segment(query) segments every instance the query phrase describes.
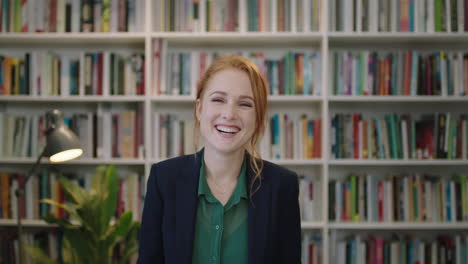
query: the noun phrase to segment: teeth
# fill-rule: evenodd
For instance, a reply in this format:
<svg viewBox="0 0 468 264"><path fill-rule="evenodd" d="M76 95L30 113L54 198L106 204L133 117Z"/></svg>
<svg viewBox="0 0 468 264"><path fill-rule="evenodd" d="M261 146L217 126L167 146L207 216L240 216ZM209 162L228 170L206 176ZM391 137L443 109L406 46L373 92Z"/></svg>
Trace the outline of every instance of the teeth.
<svg viewBox="0 0 468 264"><path fill-rule="evenodd" d="M220 131L222 132L231 133L235 133L239 131L239 129L231 127L219 126L215 127Z"/></svg>

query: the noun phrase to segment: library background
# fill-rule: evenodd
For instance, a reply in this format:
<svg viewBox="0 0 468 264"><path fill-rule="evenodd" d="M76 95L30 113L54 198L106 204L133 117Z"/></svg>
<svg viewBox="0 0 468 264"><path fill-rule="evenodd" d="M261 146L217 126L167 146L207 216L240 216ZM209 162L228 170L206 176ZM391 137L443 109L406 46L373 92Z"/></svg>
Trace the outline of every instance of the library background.
<svg viewBox="0 0 468 264"><path fill-rule="evenodd" d="M196 83L214 58L227 53L237 53L255 62L270 83L269 120L266 133L259 146L263 158L292 169L300 175L303 263L468 263L468 48L468 3L462 0L271 0L98 0L0 0L0 263L18 262L17 217L22 216L24 243L40 248L51 259L68 257L60 251L64 234L42 218L52 216L66 221L73 212L38 202L46 198L71 207L76 201L66 199L66 188L57 180L63 177L87 190L93 189L92 177L104 171L100 165L113 165L118 176L114 222L130 210L134 221L140 221L146 181L152 163L193 151L192 113ZM53 109L61 110L66 125L77 134L84 150L83 157L65 163L51 164L45 158L26 185L18 207L15 192L45 146L46 112ZM126 258L125 248L131 248L128 235L114 250L116 258ZM33 258L28 254L24 263L33 263ZM136 255L131 255L128 262L135 262Z"/></svg>

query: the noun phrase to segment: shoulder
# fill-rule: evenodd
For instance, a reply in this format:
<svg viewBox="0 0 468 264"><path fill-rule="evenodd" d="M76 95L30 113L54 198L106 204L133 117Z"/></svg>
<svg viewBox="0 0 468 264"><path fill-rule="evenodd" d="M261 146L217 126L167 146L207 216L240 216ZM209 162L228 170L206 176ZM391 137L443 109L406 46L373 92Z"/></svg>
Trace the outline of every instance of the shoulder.
<svg viewBox="0 0 468 264"><path fill-rule="evenodd" d="M263 180L263 184L266 186L270 186L272 193L273 197L276 197L278 206L292 206L298 201L299 191L299 183L297 173L294 172L286 168L268 161L264 161Z"/></svg>
<svg viewBox="0 0 468 264"><path fill-rule="evenodd" d="M185 155L172 158L153 164L151 170L166 171L174 172L179 170L184 167L191 165L194 165L195 159L195 154L191 154L189 155Z"/></svg>
<svg viewBox="0 0 468 264"><path fill-rule="evenodd" d="M278 184L282 186L286 185L287 186L293 186L298 184L298 177L296 173L284 167L271 162L267 161L264 160L263 176L265 181L271 181L274 185Z"/></svg>
<svg viewBox="0 0 468 264"><path fill-rule="evenodd" d="M162 185L166 185L171 183L176 177L173 176L184 174L191 172L196 165L196 158L194 154L185 155L172 158L153 164L150 171L149 180L152 181L157 182Z"/></svg>

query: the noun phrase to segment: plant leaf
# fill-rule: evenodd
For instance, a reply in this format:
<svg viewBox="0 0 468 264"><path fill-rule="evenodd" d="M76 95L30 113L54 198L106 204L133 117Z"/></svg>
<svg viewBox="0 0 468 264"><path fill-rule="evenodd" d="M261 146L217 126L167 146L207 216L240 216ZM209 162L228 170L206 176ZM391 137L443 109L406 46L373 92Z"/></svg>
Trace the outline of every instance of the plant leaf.
<svg viewBox="0 0 468 264"><path fill-rule="evenodd" d="M101 227L104 235L107 231L105 227L108 226L110 221L116 210L118 198L119 182L115 167L114 165L110 165L107 169L105 175L105 189L107 190L104 194L107 196L102 197L102 210L100 215Z"/></svg>
<svg viewBox="0 0 468 264"><path fill-rule="evenodd" d="M102 208L102 202L96 201L100 198L95 198L95 196L90 195L81 206L81 207L76 209L78 215L82 218L82 223L88 227L93 233L96 237L100 237L102 232L100 222L100 216Z"/></svg>
<svg viewBox="0 0 468 264"><path fill-rule="evenodd" d="M124 251L120 260L120 263L124 264L128 262L130 259L138 250L138 237L141 225L141 223L139 222L132 222L130 228L129 232L128 232L124 241Z"/></svg>
<svg viewBox="0 0 468 264"><path fill-rule="evenodd" d="M76 204L81 204L85 198L87 194L85 190L84 189L65 178L65 177L61 176L60 178L59 176L59 181L63 188L64 193L67 199Z"/></svg>
<svg viewBox="0 0 468 264"><path fill-rule="evenodd" d="M29 255L33 260L34 263L41 264L56 264L58 263L47 256L47 255L41 248L37 247L29 246L25 246L26 250Z"/></svg>
<svg viewBox="0 0 468 264"><path fill-rule="evenodd" d="M132 211L128 211L122 215L115 225L113 225L103 237L102 239L106 242L105 243L112 247L113 247L118 243L123 240L128 233L130 229L132 221Z"/></svg>
<svg viewBox="0 0 468 264"><path fill-rule="evenodd" d="M119 262L122 264L126 264L135 253L137 253L138 249L138 248L134 246L135 247L128 247L126 246L122 255Z"/></svg>
<svg viewBox="0 0 468 264"><path fill-rule="evenodd" d="M97 167L95 172L93 176L91 187L91 195L97 194L101 194L105 191L107 191L104 186L106 167L102 165L98 167Z"/></svg>
<svg viewBox="0 0 468 264"><path fill-rule="evenodd" d="M132 219L133 215L132 211L127 211L122 215L116 225L115 234L116 236L120 236L125 237L130 229L132 223Z"/></svg>
<svg viewBox="0 0 468 264"><path fill-rule="evenodd" d="M119 220L115 223L101 239L105 245L106 245L111 248L113 248L119 243L124 240L130 229L132 220L131 217L131 212L126 212L125 214L121 216Z"/></svg>
<svg viewBox="0 0 468 264"><path fill-rule="evenodd" d="M41 202L56 206L63 209L67 211L70 215L71 216L75 218L79 221L81 221L81 219L77 213L76 213L74 209L65 204L63 204L59 203L54 200L50 199L41 199L40 202Z"/></svg>
<svg viewBox="0 0 468 264"><path fill-rule="evenodd" d="M96 241L90 238L89 234L80 230L64 230L64 238L69 245L70 251L73 252L72 255L73 262L78 261L75 263L98 263L94 261L94 258L101 253L96 251Z"/></svg>
<svg viewBox="0 0 468 264"><path fill-rule="evenodd" d="M77 225L73 225L71 222L66 219L57 218L52 216L46 216L41 218L50 224L57 224L60 228L65 229L78 229L81 227Z"/></svg>

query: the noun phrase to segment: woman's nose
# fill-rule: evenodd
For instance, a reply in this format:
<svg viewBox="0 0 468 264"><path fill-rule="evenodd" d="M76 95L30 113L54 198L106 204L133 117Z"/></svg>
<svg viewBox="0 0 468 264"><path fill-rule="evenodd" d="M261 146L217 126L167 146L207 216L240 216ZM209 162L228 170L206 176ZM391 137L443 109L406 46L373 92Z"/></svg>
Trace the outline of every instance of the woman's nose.
<svg viewBox="0 0 468 264"><path fill-rule="evenodd" d="M223 109L222 116L223 118L228 120L233 119L236 117L236 108L235 104L226 104L226 105Z"/></svg>

